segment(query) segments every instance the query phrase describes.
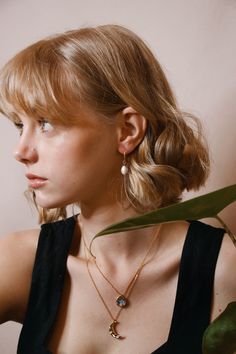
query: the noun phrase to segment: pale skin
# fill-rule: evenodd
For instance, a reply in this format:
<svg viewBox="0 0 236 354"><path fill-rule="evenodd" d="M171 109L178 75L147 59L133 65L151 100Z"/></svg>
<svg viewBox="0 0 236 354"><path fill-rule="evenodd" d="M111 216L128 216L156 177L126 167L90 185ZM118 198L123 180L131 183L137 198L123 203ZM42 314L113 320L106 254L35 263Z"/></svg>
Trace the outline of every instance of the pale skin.
<svg viewBox="0 0 236 354"><path fill-rule="evenodd" d="M57 319L47 345L53 354L128 354L132 353L141 354L151 353L167 340L174 305L180 258L189 223L181 222L162 225L158 238L149 256L148 261L135 285L130 300L131 306L121 312L117 331L126 338L119 341L111 337L108 330L109 325L112 321L89 278L86 266L85 252L80 241L81 233L88 245L93 235L110 224L139 214L131 207L126 209L123 203L117 202L117 193L121 187L122 179L120 172L124 152L129 155L142 140L146 129L146 120L130 107L126 107L117 117L114 124L110 124L98 117L96 113L87 108L79 112L80 123L76 126L64 127L36 121L24 116L19 116L21 135L15 150L15 158L26 166L26 171L48 179L43 185L35 190L37 204L43 207L56 207L79 202L81 211L78 218L67 263L67 271L62 300ZM40 230L26 230L0 239L0 323L11 320L22 323L24 319L29 293L33 264ZM102 270L118 289L125 289L131 277L135 272L149 246L156 228L150 228L98 238L93 245L93 251ZM236 285L234 271L236 264L236 252L229 238L225 235L218 260L215 277L212 312L212 321L232 301L236 299ZM96 282L113 314L116 314L117 307L114 303L114 290L104 280L97 270L93 262L89 261L90 268Z"/></svg>

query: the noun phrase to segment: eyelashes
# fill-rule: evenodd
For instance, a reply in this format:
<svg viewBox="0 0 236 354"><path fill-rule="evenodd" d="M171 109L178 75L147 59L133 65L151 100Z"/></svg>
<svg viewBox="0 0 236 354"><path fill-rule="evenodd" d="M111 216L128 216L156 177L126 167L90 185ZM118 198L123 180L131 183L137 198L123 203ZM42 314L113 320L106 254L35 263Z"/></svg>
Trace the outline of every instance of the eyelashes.
<svg viewBox="0 0 236 354"><path fill-rule="evenodd" d="M44 132L49 132L53 130L54 129L53 125L49 122L46 120L44 119L37 122L40 124L41 131Z"/></svg>
<svg viewBox="0 0 236 354"><path fill-rule="evenodd" d="M14 122L14 125L18 131L21 136L23 132L23 123L18 122Z"/></svg>
<svg viewBox="0 0 236 354"><path fill-rule="evenodd" d="M51 132L54 128L52 124L48 121L45 119L41 119L37 121L37 123L42 133L44 133ZM19 132L20 135L22 135L24 127L24 124L21 122L16 122L15 120L14 125Z"/></svg>

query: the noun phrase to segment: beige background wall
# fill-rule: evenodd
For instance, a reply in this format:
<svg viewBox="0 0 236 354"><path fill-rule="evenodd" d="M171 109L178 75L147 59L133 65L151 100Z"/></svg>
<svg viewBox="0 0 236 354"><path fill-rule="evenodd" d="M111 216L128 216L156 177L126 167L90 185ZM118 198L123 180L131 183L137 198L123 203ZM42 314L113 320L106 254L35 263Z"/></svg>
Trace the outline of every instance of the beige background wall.
<svg viewBox="0 0 236 354"><path fill-rule="evenodd" d="M147 41L158 56L183 108L197 114L203 121L207 134L212 155L212 172L206 187L200 193L213 190L236 182L236 57L236 0L93 0L43 0L39 1L27 0L0 0L0 67L20 49L43 36L56 32L87 25L110 23L122 24L137 32ZM0 234L4 235L14 230L28 228L36 225L36 216L28 205L23 196L23 192L26 187L24 176L24 169L13 160L11 152L17 139L17 134L8 122L1 117L0 122L0 161L1 165L0 174L1 179L0 190ZM9 323L1 326L0 331L0 354L14 354L20 325ZM222 213L225 219L236 233L236 207L235 203ZM193 195L188 193L187 198Z"/></svg>

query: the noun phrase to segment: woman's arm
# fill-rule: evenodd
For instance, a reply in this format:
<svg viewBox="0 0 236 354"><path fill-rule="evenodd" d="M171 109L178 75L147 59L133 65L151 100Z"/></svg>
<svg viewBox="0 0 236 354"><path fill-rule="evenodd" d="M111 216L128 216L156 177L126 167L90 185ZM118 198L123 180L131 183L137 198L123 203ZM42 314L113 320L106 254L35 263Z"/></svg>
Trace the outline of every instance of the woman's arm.
<svg viewBox="0 0 236 354"><path fill-rule="evenodd" d="M215 276L214 293L212 315L212 321L222 312L223 312L229 302L236 301L236 249L231 240L227 234L225 234L219 256L216 269Z"/></svg>
<svg viewBox="0 0 236 354"><path fill-rule="evenodd" d="M38 238L39 234L39 230L28 230L15 233L0 239L0 324L10 320L22 323L25 313L27 305L31 282L31 278Z"/></svg>

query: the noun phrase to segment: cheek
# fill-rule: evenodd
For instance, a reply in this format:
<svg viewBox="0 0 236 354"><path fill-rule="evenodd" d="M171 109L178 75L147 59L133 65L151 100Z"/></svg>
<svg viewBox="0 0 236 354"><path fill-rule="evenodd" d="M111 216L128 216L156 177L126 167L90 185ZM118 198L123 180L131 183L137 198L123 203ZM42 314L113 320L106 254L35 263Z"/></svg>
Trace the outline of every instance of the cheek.
<svg viewBox="0 0 236 354"><path fill-rule="evenodd" d="M39 162L40 166L45 166L50 174L57 175L58 170L64 170L68 168L68 166L72 166L79 161L80 157L85 153L85 146L81 146L77 143L79 139L76 139L72 136L66 136L66 134L62 134L52 139L42 141L39 147Z"/></svg>
<svg viewBox="0 0 236 354"><path fill-rule="evenodd" d="M116 149L115 140L109 137L102 136L96 133L88 136L84 135L80 137L68 137L63 139L55 140L43 145L41 151L41 166L44 166L45 176L50 180L47 188L37 191L38 203L47 207L55 207L59 205L63 205L90 198L101 190L103 194L108 187L109 181L113 180L120 170L120 156Z"/></svg>

